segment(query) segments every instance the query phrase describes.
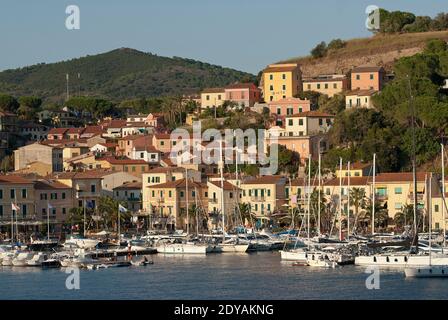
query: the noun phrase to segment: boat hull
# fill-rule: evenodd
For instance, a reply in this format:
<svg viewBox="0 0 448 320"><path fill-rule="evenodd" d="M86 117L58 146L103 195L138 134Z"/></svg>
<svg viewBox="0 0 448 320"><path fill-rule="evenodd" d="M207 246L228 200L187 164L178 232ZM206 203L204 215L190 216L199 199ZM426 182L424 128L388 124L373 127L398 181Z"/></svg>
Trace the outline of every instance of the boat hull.
<svg viewBox="0 0 448 320"><path fill-rule="evenodd" d="M281 258L283 260L301 262L307 262L307 252L302 250L294 250L288 251L280 250Z"/></svg>
<svg viewBox="0 0 448 320"><path fill-rule="evenodd" d="M168 245L161 245L157 247L157 251L158 253L167 254L205 254L210 252L214 249L209 246L201 245L197 245L175 244L170 244Z"/></svg>
<svg viewBox="0 0 448 320"><path fill-rule="evenodd" d="M220 245L221 252L224 253L244 253L248 251L249 245L250 244L222 244L224 245Z"/></svg>
<svg viewBox="0 0 448 320"><path fill-rule="evenodd" d="M448 256L445 255L441 256L433 256L430 261L429 255L373 255L371 256L359 256L355 258L355 265L366 266L391 267L401 268L410 267L423 267L431 265L436 266L448 266Z"/></svg>
<svg viewBox="0 0 448 320"><path fill-rule="evenodd" d="M406 277L415 278L435 278L448 277L448 266L428 266L424 267L405 268L404 272Z"/></svg>

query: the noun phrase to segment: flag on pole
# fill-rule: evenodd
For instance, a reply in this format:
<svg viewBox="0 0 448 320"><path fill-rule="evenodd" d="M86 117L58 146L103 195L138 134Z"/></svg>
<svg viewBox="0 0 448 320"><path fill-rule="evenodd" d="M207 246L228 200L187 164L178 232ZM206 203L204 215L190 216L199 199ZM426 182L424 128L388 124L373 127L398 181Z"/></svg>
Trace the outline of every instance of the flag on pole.
<svg viewBox="0 0 448 320"><path fill-rule="evenodd" d="M20 209L20 207L14 203L12 201L11 206L12 204L12 210L19 211Z"/></svg>
<svg viewBox="0 0 448 320"><path fill-rule="evenodd" d="M129 210L120 204L119 205L118 209L120 213L124 213L128 211Z"/></svg>

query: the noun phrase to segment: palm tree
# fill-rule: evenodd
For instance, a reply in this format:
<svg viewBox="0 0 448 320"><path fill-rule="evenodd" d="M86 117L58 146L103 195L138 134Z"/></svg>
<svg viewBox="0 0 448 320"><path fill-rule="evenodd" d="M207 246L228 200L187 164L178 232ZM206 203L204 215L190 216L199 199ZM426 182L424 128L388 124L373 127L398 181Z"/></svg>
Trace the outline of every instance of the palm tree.
<svg viewBox="0 0 448 320"><path fill-rule="evenodd" d="M375 227L375 231L378 228L382 228L386 227L389 219L388 213L387 209L381 206L377 203L375 203L375 222L374 220ZM371 226L372 216L372 202L369 198L365 203L363 208L364 210L359 217L359 222L364 222L362 226L365 232Z"/></svg>
<svg viewBox="0 0 448 320"><path fill-rule="evenodd" d="M310 219L316 228L318 228L317 224L318 218L318 214L319 208L318 204L319 200L319 191L318 189L314 189L310 196L311 215L312 219L313 220ZM322 218L323 216L324 218L327 207L327 200L323 193L321 189L320 194L320 207L321 227L322 225Z"/></svg>
<svg viewBox="0 0 448 320"><path fill-rule="evenodd" d="M240 203L239 205L239 209L241 216L243 224L246 224L246 221L251 224L252 224L251 213L251 207L250 203Z"/></svg>
<svg viewBox="0 0 448 320"><path fill-rule="evenodd" d="M356 229L358 221L359 215L359 209L363 207L365 207L366 202L366 198L365 191L363 188L352 188L350 191L350 206L354 206L354 213L355 221L354 225Z"/></svg>
<svg viewBox="0 0 448 320"><path fill-rule="evenodd" d="M99 198L97 210L103 217L105 223L106 229L110 222L112 230L116 229L118 218L118 209L119 205L125 206L122 202L116 200L108 196L104 196ZM125 213L120 213L120 223L125 222L131 215L127 212Z"/></svg>
<svg viewBox="0 0 448 320"><path fill-rule="evenodd" d="M394 217L394 221L396 225L399 229L401 229L405 226L412 226L414 223L414 208L413 204L404 204L400 213L399 211ZM421 211L422 210L417 210L417 223L418 227L422 226L423 228L423 215Z"/></svg>

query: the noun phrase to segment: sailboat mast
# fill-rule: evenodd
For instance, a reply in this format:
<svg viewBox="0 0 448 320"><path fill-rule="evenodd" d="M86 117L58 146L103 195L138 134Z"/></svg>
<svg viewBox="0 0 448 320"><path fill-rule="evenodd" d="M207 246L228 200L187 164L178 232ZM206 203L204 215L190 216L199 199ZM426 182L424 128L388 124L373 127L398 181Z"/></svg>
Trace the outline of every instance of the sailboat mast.
<svg viewBox="0 0 448 320"><path fill-rule="evenodd" d="M47 240L50 240L50 221L49 217L50 205L48 199L47 202Z"/></svg>
<svg viewBox="0 0 448 320"><path fill-rule="evenodd" d="M339 222L339 240L342 240L342 158L340 158L339 171L339 176L340 174L339 181Z"/></svg>
<svg viewBox="0 0 448 320"><path fill-rule="evenodd" d="M223 157L222 143L222 139L221 137L219 148L219 163L220 175L221 195L221 203L222 219L223 239L223 244L225 241L225 214L224 195L224 187L223 168L223 161L222 157Z"/></svg>
<svg viewBox="0 0 448 320"><path fill-rule="evenodd" d="M432 190L431 186L432 178L432 172L430 175L429 185L427 185L427 189L429 186L429 196L428 207L429 227L429 264L431 267L431 261L432 241Z"/></svg>
<svg viewBox="0 0 448 320"><path fill-rule="evenodd" d="M376 173L376 155L374 152L373 157L373 174L372 193L372 236L375 232L375 200L376 196L375 191Z"/></svg>
<svg viewBox="0 0 448 320"><path fill-rule="evenodd" d="M320 237L321 233L321 215L320 217L321 211L321 154L319 151L318 160L318 224L317 222L318 230L318 234Z"/></svg>
<svg viewBox="0 0 448 320"><path fill-rule="evenodd" d="M445 196L445 173L444 154L444 147L443 143L441 144L442 160L442 207L443 229L443 244L442 251L446 246L446 210L445 205L446 207Z"/></svg>
<svg viewBox="0 0 448 320"><path fill-rule="evenodd" d="M308 242L309 244L310 236L310 211L311 193L311 155L309 155L308 168L308 200L307 209L308 213L307 218L307 234Z"/></svg>
<svg viewBox="0 0 448 320"><path fill-rule="evenodd" d="M412 141L412 156L413 176L413 180L414 184L413 189L413 200L414 208L413 206L414 216L414 237L418 236L417 235L417 184L416 161L416 148L415 125L415 112L414 108L412 91L410 79L408 75L409 97L409 102L411 114Z"/></svg>
<svg viewBox="0 0 448 320"><path fill-rule="evenodd" d="M347 235L347 239L349 239L350 231L350 161L348 161L348 180L347 197Z"/></svg>
<svg viewBox="0 0 448 320"><path fill-rule="evenodd" d="M187 224L187 236L189 233L189 221L190 223L189 216L189 203L188 186L188 170L189 169L185 168L185 172L186 186L186 206Z"/></svg>

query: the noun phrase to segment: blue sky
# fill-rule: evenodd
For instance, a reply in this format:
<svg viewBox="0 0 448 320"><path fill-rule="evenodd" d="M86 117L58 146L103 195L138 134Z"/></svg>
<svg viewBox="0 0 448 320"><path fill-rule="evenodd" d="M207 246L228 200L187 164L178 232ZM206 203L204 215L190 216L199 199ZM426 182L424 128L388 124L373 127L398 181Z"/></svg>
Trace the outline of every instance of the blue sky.
<svg viewBox="0 0 448 320"><path fill-rule="evenodd" d="M399 0L380 1L374 0L331 0L313 1L291 0L132 0L125 1L113 0L41 0L37 1L15 0L0 0L0 70L25 66L43 62L49 63L107 51L121 47L128 47L165 56L178 56L195 59L254 73L270 63L292 57L306 55L316 43L337 38L346 39L371 35L364 27L366 17L365 8L371 4L391 10L409 11L421 15L433 16L439 12L447 11L446 1L428 0L423 1ZM78 5L81 12L81 29L68 31L65 27L65 7L73 4Z"/></svg>

